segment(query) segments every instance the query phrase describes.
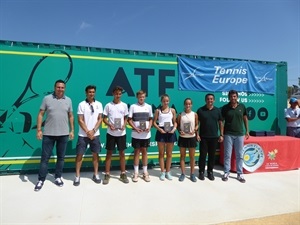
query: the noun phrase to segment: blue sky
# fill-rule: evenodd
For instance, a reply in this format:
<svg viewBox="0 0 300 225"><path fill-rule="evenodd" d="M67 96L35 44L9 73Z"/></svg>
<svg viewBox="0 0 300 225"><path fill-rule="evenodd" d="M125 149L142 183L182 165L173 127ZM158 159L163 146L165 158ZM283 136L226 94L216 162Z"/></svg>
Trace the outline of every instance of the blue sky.
<svg viewBox="0 0 300 225"><path fill-rule="evenodd" d="M160 52L190 54L195 55L280 62L285 60L288 64L288 85L297 84L300 76L300 0L294 0L161 0L45 0L0 0L0 39L5 40L87 46Z"/></svg>

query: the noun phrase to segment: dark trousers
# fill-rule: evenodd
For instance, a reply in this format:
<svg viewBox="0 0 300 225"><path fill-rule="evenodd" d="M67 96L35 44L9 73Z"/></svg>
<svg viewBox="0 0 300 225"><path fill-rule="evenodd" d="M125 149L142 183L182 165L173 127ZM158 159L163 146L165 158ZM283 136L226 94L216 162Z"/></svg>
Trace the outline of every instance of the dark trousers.
<svg viewBox="0 0 300 225"><path fill-rule="evenodd" d="M39 172L38 179L42 181L45 181L48 171L48 164L50 157L51 157L54 146L56 143L56 152L57 158L55 172L55 178L59 178L61 177L64 165L64 159L66 151L68 139L69 137L68 135L62 136L48 136L44 135L43 137L42 144L42 153L40 167Z"/></svg>
<svg viewBox="0 0 300 225"><path fill-rule="evenodd" d="M200 147L200 152L198 164L199 166L199 172L203 172L204 174L206 162L206 156L208 153L207 170L208 172L212 172L215 164L215 154L218 143L218 138L202 138L201 136Z"/></svg>
<svg viewBox="0 0 300 225"><path fill-rule="evenodd" d="M300 127L287 127L286 131L286 135L288 136L300 138Z"/></svg>

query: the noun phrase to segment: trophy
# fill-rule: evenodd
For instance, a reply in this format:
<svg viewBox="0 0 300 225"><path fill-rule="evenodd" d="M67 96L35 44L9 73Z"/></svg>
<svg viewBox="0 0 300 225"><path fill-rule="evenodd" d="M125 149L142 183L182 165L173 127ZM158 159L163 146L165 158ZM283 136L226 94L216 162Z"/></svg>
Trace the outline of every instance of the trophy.
<svg viewBox="0 0 300 225"><path fill-rule="evenodd" d="M190 124L190 122L188 123L184 123L183 126L183 132L186 133L190 133L191 122Z"/></svg>
<svg viewBox="0 0 300 225"><path fill-rule="evenodd" d="M169 122L164 122L164 131L168 133L169 132L171 131L171 123Z"/></svg>
<svg viewBox="0 0 300 225"><path fill-rule="evenodd" d="M146 121L144 120L140 121L139 122L139 128L142 130L146 130Z"/></svg>
<svg viewBox="0 0 300 225"><path fill-rule="evenodd" d="M114 125L115 129L121 129L122 128L121 123L121 118L114 118Z"/></svg>

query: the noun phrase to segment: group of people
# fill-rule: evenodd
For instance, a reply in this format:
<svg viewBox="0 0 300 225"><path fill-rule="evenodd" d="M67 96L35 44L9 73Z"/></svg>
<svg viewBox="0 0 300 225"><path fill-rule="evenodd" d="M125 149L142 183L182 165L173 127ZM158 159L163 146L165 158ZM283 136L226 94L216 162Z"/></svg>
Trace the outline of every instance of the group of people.
<svg viewBox="0 0 300 225"><path fill-rule="evenodd" d="M181 174L178 181L182 181L186 178L185 165L186 152L188 149L190 160L190 180L196 183L195 166L195 153L198 142L200 142L199 171L199 180L205 180L206 157L208 154L207 167L207 179L214 181L213 171L215 162L215 153L219 142L224 142L224 173L222 177L223 182L228 180L230 170L232 149L236 150L237 178L240 182L245 183L242 170L243 158L242 152L244 139L249 137L248 119L245 105L238 102L238 91L232 90L228 92L229 103L220 108L214 106L215 97L211 92L205 96L205 105L199 108L196 112L192 110L193 103L191 98L185 98L184 103L184 110L177 115L175 109L169 106L170 98L167 94L161 95L161 105L153 113L151 105L145 102L146 92L141 90L136 93L137 102L128 107L121 99L124 88L117 86L113 89L113 100L103 107L101 102L95 100L96 86L90 85L85 88L86 99L79 103L77 111L79 129L76 147L76 173L73 185L76 186L80 185L80 171L84 154L88 147L92 151L94 173L92 179L95 183L101 183L101 178L98 171L99 155L101 148L99 128L102 122L107 126L106 141L106 148L105 171L102 183L108 185L110 178L110 171L113 150L118 149L120 164L120 182L129 183L126 173L125 153L126 145L126 124L130 125L132 129L131 136L131 143L134 150L134 169L132 181L137 182L140 177L139 169L141 153L142 157L142 177L146 182L150 182L148 170L148 160L147 149L150 145L151 131L152 126L156 129L155 139L158 147L159 163L161 171L159 180L173 180L171 172L172 153L176 140L180 149L180 162ZM74 139L74 119L71 99L65 95L65 83L62 79L55 82L53 94L45 96L41 105L37 120L37 138L42 140L42 153L37 183L34 191L41 191L48 172L48 163L55 144L57 157L54 183L58 186L63 186L62 174L64 163L64 158L68 141ZM46 118L43 123L43 118L46 113Z"/></svg>

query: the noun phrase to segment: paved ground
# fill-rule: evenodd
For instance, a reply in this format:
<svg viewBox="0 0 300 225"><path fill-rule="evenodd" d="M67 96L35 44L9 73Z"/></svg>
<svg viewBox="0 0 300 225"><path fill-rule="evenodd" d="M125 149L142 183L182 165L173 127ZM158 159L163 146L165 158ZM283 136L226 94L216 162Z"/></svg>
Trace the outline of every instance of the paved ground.
<svg viewBox="0 0 300 225"><path fill-rule="evenodd" d="M118 171L113 171L111 181L108 185L96 184L91 180L91 172L82 173L81 185L77 188L71 184L75 173L64 173L65 186L61 188L53 185L53 178L50 173L41 192L33 192L37 177L37 174L23 175L14 175L0 176L0 225L25 224L31 225L36 224L78 224L82 225L89 224L186 224L294 224L300 224L299 214L300 210L300 170L280 172L256 173L244 175L247 181L244 185L235 179L236 175L232 173L228 182L221 181L222 168L218 166L215 171L216 181L207 180L194 183L187 179L183 182L178 182L179 168L172 168L174 176L173 181L162 181L158 179L159 172L158 168L150 169L151 183L146 183L141 179L136 183L123 184L118 179ZM286 218L293 218L291 222ZM132 172L128 170L128 176Z"/></svg>

